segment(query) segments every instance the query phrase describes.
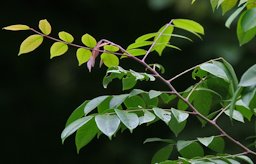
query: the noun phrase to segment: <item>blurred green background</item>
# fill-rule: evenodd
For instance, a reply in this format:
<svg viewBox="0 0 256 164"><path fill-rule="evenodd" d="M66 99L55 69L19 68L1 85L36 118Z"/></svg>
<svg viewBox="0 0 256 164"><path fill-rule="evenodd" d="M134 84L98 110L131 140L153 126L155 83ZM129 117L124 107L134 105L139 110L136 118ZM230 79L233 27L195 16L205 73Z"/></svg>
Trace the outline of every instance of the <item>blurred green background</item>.
<svg viewBox="0 0 256 164"><path fill-rule="evenodd" d="M161 144L142 144L145 138L152 137L172 138L174 136L162 122L148 127L144 126L137 129L131 135L127 130L123 134L118 133L117 137L110 142L106 136L101 136L99 140L95 139L77 155L73 136L62 146L60 136L66 120L73 110L85 100L104 94L116 94L121 93L121 84L117 81L110 85L108 89L103 89L101 82L105 72L106 68L99 69L95 68L92 73L88 73L86 66L79 67L75 57L75 49L70 49L66 55L49 60L49 48L52 42L48 40L38 49L32 53L17 57L19 45L32 32L11 32L1 30L0 44L1 48L0 69L1 73L0 88L1 134L1 152L0 163L8 163L13 164L17 163L38 164L54 163L58 164L71 163L111 163L134 164L147 164L156 150L162 146ZM223 26L227 16L222 16L218 11L213 14L208 1L200 1L191 6L190 0L76 0L57 0L53 1L47 0L42 1L22 0L1 1L0 12L1 27L13 24L26 24L32 27L36 27L40 19L48 19L54 29L52 35L56 37L58 32L64 30L73 34L78 44L83 33L89 33L98 39L105 38L117 43L125 47L134 41L139 36L146 33L157 31L160 27L174 18L181 18L194 19L205 27L205 35L202 41L194 37L194 42L180 41L174 42L184 51L166 50L161 58L154 56L148 61L162 63L168 70L165 77L170 77L186 69L209 59L222 56L232 63L239 76L256 61L255 40L240 48L236 37L234 24L230 30ZM188 126L191 130L180 135L184 139L192 139L198 133L204 134L214 133L214 129L209 128L202 131L197 120L192 119ZM241 137L252 134L253 128L235 125L227 130L237 134ZM183 90L194 82L188 75L174 82L178 90ZM155 89L168 89L157 83L140 83L136 87L146 90ZM129 60L122 60L123 68L141 70L141 67Z"/></svg>

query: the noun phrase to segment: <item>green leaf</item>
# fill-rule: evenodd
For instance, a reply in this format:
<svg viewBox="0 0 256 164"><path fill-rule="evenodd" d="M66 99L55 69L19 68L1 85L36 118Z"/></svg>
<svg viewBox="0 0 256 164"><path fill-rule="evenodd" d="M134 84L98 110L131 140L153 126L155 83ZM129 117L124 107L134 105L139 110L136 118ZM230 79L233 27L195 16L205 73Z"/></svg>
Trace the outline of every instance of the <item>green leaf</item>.
<svg viewBox="0 0 256 164"><path fill-rule="evenodd" d="M43 36L35 34L33 35L32 35L27 38L21 43L19 52L18 56L19 55L31 52L33 51L41 45L43 41Z"/></svg>
<svg viewBox="0 0 256 164"><path fill-rule="evenodd" d="M64 31L61 31L61 33L60 31L58 35L60 39L66 42L71 43L74 41L74 37L70 34Z"/></svg>
<svg viewBox="0 0 256 164"><path fill-rule="evenodd" d="M152 90L150 90L149 93L149 98L152 99L161 95L162 93L163 92Z"/></svg>
<svg viewBox="0 0 256 164"><path fill-rule="evenodd" d="M133 76L129 76L131 77L126 77L122 79L123 92L125 90L127 90L132 89L136 84L137 82L135 77Z"/></svg>
<svg viewBox="0 0 256 164"><path fill-rule="evenodd" d="M149 34L145 34L139 37L135 40L135 43L137 43L141 42L146 41L156 36L157 33L147 33Z"/></svg>
<svg viewBox="0 0 256 164"><path fill-rule="evenodd" d="M183 121L187 120L187 119L189 116L189 114L183 111L178 110L173 108L171 108L171 111L174 116L178 122L179 123L183 122Z"/></svg>
<svg viewBox="0 0 256 164"><path fill-rule="evenodd" d="M109 67L114 67L119 65L119 59L116 55L108 53L102 53L101 55L101 59L106 66Z"/></svg>
<svg viewBox="0 0 256 164"><path fill-rule="evenodd" d="M92 119L89 121L84 125L77 130L75 138L75 142L77 150L77 153L79 153L80 149L85 146L96 136L99 131L95 122L95 119Z"/></svg>
<svg viewBox="0 0 256 164"><path fill-rule="evenodd" d="M207 147L209 146L214 139L214 136L209 137L197 138L200 143Z"/></svg>
<svg viewBox="0 0 256 164"><path fill-rule="evenodd" d="M225 142L223 138L221 137L214 137L213 141L208 145L208 149L209 148L214 151L219 153L223 153L225 146Z"/></svg>
<svg viewBox="0 0 256 164"><path fill-rule="evenodd" d="M242 28L244 32L246 32L256 27L256 8L252 8L252 9L245 11L245 13L243 15L241 22Z"/></svg>
<svg viewBox="0 0 256 164"><path fill-rule="evenodd" d="M67 52L68 48L68 47L65 43L61 42L56 42L51 46L50 51L51 57L50 57L51 59L55 57L60 56Z"/></svg>
<svg viewBox="0 0 256 164"><path fill-rule="evenodd" d="M95 98L89 101L84 108L84 114L86 115L92 111L94 109L100 104L107 98L110 96L101 96L96 98Z"/></svg>
<svg viewBox="0 0 256 164"><path fill-rule="evenodd" d="M229 17L225 23L225 26L228 28L230 28L231 23L232 23L237 16L241 13L246 6L246 4L244 4L244 5L238 8L238 10L237 8L235 12L232 12L234 13L230 16Z"/></svg>
<svg viewBox="0 0 256 164"><path fill-rule="evenodd" d="M228 160L228 158L226 159L229 163L234 164L239 164L241 163L233 159L229 158Z"/></svg>
<svg viewBox="0 0 256 164"><path fill-rule="evenodd" d="M156 117L154 114L146 110L143 110L144 114L143 116L139 117L139 125L146 123L148 123L154 121Z"/></svg>
<svg viewBox="0 0 256 164"><path fill-rule="evenodd" d="M26 30L30 30L30 27L26 25L18 24L16 25L12 25L2 28L5 30L15 31Z"/></svg>
<svg viewBox="0 0 256 164"><path fill-rule="evenodd" d="M104 48L104 50L111 52L115 52L119 51L119 48L115 46L111 45L105 45Z"/></svg>
<svg viewBox="0 0 256 164"><path fill-rule="evenodd" d="M223 79L226 81L229 81L228 77L223 69L223 67L222 69L219 65L212 63L205 63L201 65L200 64L200 69L201 69L213 75Z"/></svg>
<svg viewBox="0 0 256 164"><path fill-rule="evenodd" d="M107 136L111 139L112 137L112 135L114 135L118 129L120 124L120 122L119 118L115 115L112 115L106 114L104 115L97 115L95 118L95 119L97 126L101 132Z"/></svg>
<svg viewBox="0 0 256 164"><path fill-rule="evenodd" d="M146 54L148 52L146 50L142 49L129 49L131 50L127 50L127 54L128 53L133 56L141 56Z"/></svg>
<svg viewBox="0 0 256 164"><path fill-rule="evenodd" d="M254 164L254 162L247 156L243 155L239 155L235 157L238 158L244 161L249 164Z"/></svg>
<svg viewBox="0 0 256 164"><path fill-rule="evenodd" d="M154 41L156 43L153 49L161 56L161 55L163 51L166 47L166 44L169 43L169 42L171 38L171 34L173 33L174 27L170 25L166 25L164 26L159 30L157 35L155 36ZM163 43L165 44L162 44Z"/></svg>
<svg viewBox="0 0 256 164"><path fill-rule="evenodd" d="M82 37L82 43L88 47L90 48L94 48L97 44L97 43L96 39L92 36L88 34L84 34Z"/></svg>
<svg viewBox="0 0 256 164"><path fill-rule="evenodd" d="M139 120L138 116L134 113L129 113L126 111L121 110L117 109L115 109L115 111L117 115L122 122L130 131L132 134L133 129L135 129L139 124Z"/></svg>
<svg viewBox="0 0 256 164"><path fill-rule="evenodd" d="M39 28L42 32L43 33L46 35L49 35L50 34L52 29L50 24L45 18L44 20L40 20L39 23Z"/></svg>
<svg viewBox="0 0 256 164"><path fill-rule="evenodd" d="M244 31L242 25L243 27L242 22L243 18L246 13L246 11L244 11L241 15L238 21L237 26L237 35L240 45L241 46L245 44L254 38L256 34L256 27L251 29L247 31Z"/></svg>
<svg viewBox="0 0 256 164"><path fill-rule="evenodd" d="M222 62L223 60L223 64L227 70L228 73L227 73L229 80L230 78L233 86L233 89L236 90L238 86L238 79L234 70L231 64L230 64L225 60L223 58Z"/></svg>
<svg viewBox="0 0 256 164"><path fill-rule="evenodd" d="M256 64L255 64L252 66L243 74L239 84L239 86L246 87L251 86L255 86L256 84Z"/></svg>
<svg viewBox="0 0 256 164"><path fill-rule="evenodd" d="M213 102L213 98L212 93L211 93L206 90L196 90L195 92L194 90L193 97L193 104L196 109L202 114L205 116L207 116L209 114L212 107Z"/></svg>
<svg viewBox="0 0 256 164"><path fill-rule="evenodd" d="M160 97L163 101L164 103L168 103L176 98L176 96L174 95L170 95L166 93L164 93L160 95Z"/></svg>
<svg viewBox="0 0 256 164"><path fill-rule="evenodd" d="M142 42L137 42L130 44L127 48L127 50L130 50L143 47L148 46L153 44L153 42L151 41L140 41Z"/></svg>
<svg viewBox="0 0 256 164"><path fill-rule="evenodd" d="M171 117L171 112L168 112L160 108L153 108L153 110L156 116L158 117L168 125L169 121L170 123Z"/></svg>
<svg viewBox="0 0 256 164"><path fill-rule="evenodd" d="M238 7L239 6L240 6L248 1L249 0L240 0Z"/></svg>
<svg viewBox="0 0 256 164"><path fill-rule="evenodd" d="M109 108L118 108L118 106L120 106L125 100L129 95L130 94L122 94L124 95L119 95L113 96L113 97L110 102L109 104Z"/></svg>
<svg viewBox="0 0 256 164"><path fill-rule="evenodd" d="M79 65L80 66L88 61L92 55L92 52L89 50L83 48L79 48L79 50L78 48L76 54Z"/></svg>
<svg viewBox="0 0 256 164"><path fill-rule="evenodd" d="M164 147L157 151L154 155L151 161L151 164L153 164L161 162L167 160L171 154L173 150L173 145L168 145Z"/></svg>
<svg viewBox="0 0 256 164"><path fill-rule="evenodd" d="M242 114L238 111L237 110L233 110L232 113L232 118L243 123L244 123L244 119ZM226 110L224 113L229 116L230 116L230 112L231 114L230 110Z"/></svg>
<svg viewBox="0 0 256 164"><path fill-rule="evenodd" d="M204 28L198 23L192 20L184 19L175 19L174 18L173 23L175 27L183 29L190 32L195 33L204 34Z"/></svg>
<svg viewBox="0 0 256 164"><path fill-rule="evenodd" d="M245 104L241 99L237 101L236 104L236 110L240 112L243 116L244 117L248 119L250 122L251 120L252 115L253 117L253 113L252 112L246 104Z"/></svg>
<svg viewBox="0 0 256 164"><path fill-rule="evenodd" d="M217 8L218 8L222 5L225 0L218 0Z"/></svg>
<svg viewBox="0 0 256 164"><path fill-rule="evenodd" d="M142 143L144 144L154 142L162 142L171 144L175 144L175 141L171 139L167 139L155 138L148 138Z"/></svg>
<svg viewBox="0 0 256 164"><path fill-rule="evenodd" d="M218 5L219 0L210 0L210 2L212 7L213 13Z"/></svg>
<svg viewBox="0 0 256 164"><path fill-rule="evenodd" d="M204 156L204 151L201 145L194 141L178 141L177 144L177 149L178 151L183 157L188 158L200 157Z"/></svg>
<svg viewBox="0 0 256 164"><path fill-rule="evenodd" d="M62 141L64 144L65 139L71 135L82 126L92 119L94 117L92 116L88 116L78 119L70 124L62 131L61 136Z"/></svg>
<svg viewBox="0 0 256 164"><path fill-rule="evenodd" d="M232 9L232 8L236 6L238 0L226 0L222 3L221 8L222 6L222 11L223 15L228 11Z"/></svg>
<svg viewBox="0 0 256 164"><path fill-rule="evenodd" d="M127 108L145 108L146 106L145 102L144 101L140 96L136 95L134 96L132 96L126 99L124 103Z"/></svg>
<svg viewBox="0 0 256 164"><path fill-rule="evenodd" d="M84 101L86 102L83 102L80 106L75 109L69 117L66 123L65 127L69 125L69 124L82 117L83 115L84 117L84 113L83 110L85 106L88 102L89 101Z"/></svg>
<svg viewBox="0 0 256 164"><path fill-rule="evenodd" d="M175 135L177 137L179 133L181 133L185 127L187 122L185 119L183 122L178 122L176 118L175 117L171 119L168 125L171 130Z"/></svg>

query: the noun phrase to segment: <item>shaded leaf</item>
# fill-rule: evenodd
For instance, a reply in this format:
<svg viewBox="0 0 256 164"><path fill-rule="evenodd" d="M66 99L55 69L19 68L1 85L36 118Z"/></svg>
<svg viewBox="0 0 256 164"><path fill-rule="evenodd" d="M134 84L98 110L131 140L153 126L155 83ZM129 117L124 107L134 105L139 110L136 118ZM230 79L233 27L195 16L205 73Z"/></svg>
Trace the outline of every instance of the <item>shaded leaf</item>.
<svg viewBox="0 0 256 164"><path fill-rule="evenodd" d="M78 48L76 54L79 65L80 66L88 61L92 55L92 52L89 50L83 48L79 48L79 50Z"/></svg>
<svg viewBox="0 0 256 164"><path fill-rule="evenodd" d="M103 115L97 115L95 118L95 119L97 126L101 132L107 136L111 139L112 137L112 135L114 135L118 129L119 125L120 125L120 121L118 117L116 115L112 115L107 114Z"/></svg>
<svg viewBox="0 0 256 164"><path fill-rule="evenodd" d="M44 20L40 20L39 23L39 28L42 32L43 33L46 35L49 35L50 34L52 29L50 24L45 18Z"/></svg>
<svg viewBox="0 0 256 164"><path fill-rule="evenodd" d="M154 142L162 142L172 144L176 143L175 142L175 141L171 139L167 139L155 138L148 138L142 143L144 144Z"/></svg>
<svg viewBox="0 0 256 164"><path fill-rule="evenodd" d="M254 164L254 162L247 156L243 155L239 155L235 157L241 159L244 161L249 164Z"/></svg>
<svg viewBox="0 0 256 164"><path fill-rule="evenodd" d="M125 90L127 90L132 89L136 84L137 82L135 77L133 76L129 76L122 79L123 92Z"/></svg>
<svg viewBox="0 0 256 164"><path fill-rule="evenodd" d="M92 36L88 34L84 34L82 37L82 43L88 47L90 48L94 48L97 44L97 43L96 39Z"/></svg>
<svg viewBox="0 0 256 164"><path fill-rule="evenodd" d="M186 125L187 121L185 120L182 122L178 122L176 118L175 117L171 119L168 125L171 130L175 135L177 137L179 133L181 133L184 129Z"/></svg>
<svg viewBox="0 0 256 164"><path fill-rule="evenodd" d="M122 122L130 131L132 134L133 129L135 129L139 124L139 120L138 116L134 113L129 113L126 111L121 110L117 109L115 109L115 111L117 115Z"/></svg>
<svg viewBox="0 0 256 164"><path fill-rule="evenodd" d="M60 31L58 35L60 39L66 42L71 43L74 41L74 37L70 34L64 31L61 31L61 33Z"/></svg>
<svg viewBox="0 0 256 164"><path fill-rule="evenodd" d="M134 96L132 96L126 99L124 103L127 108L145 108L146 106L145 102L144 101L140 96L136 95Z"/></svg>
<svg viewBox="0 0 256 164"><path fill-rule="evenodd" d="M61 136L62 141L63 143L65 139L71 135L82 126L92 119L94 117L92 116L88 116L78 119L70 124L62 131Z"/></svg>
<svg viewBox="0 0 256 164"><path fill-rule="evenodd" d="M15 31L26 30L30 30L30 27L26 25L18 24L16 25L12 25L2 28L5 30Z"/></svg>
<svg viewBox="0 0 256 164"><path fill-rule="evenodd" d="M89 101L84 101L86 102L83 102L80 106L75 109L69 117L66 123L65 128L67 126L74 121L80 118L84 115L84 111L83 111L85 106L88 102Z"/></svg>
<svg viewBox="0 0 256 164"><path fill-rule="evenodd" d="M223 138L221 137L214 137L213 141L208 145L208 149L209 148L214 151L219 153L223 153L225 146L225 142Z"/></svg>
<svg viewBox="0 0 256 164"><path fill-rule="evenodd" d="M152 158L151 163L152 164L158 163L164 161L168 159L171 154L173 150L173 145L168 145L164 147L157 151Z"/></svg>
<svg viewBox="0 0 256 164"><path fill-rule="evenodd" d="M80 149L85 146L96 136L99 131L97 127L94 119L92 119L89 121L84 125L78 129L76 133L75 142L77 150L77 153L79 153Z"/></svg>
<svg viewBox="0 0 256 164"><path fill-rule="evenodd" d="M33 51L41 45L43 41L43 37L40 35L34 34L36 35L32 35L27 38L21 43L19 52L18 56L19 55L31 52L32 51Z"/></svg>
<svg viewBox="0 0 256 164"><path fill-rule="evenodd" d="M50 58L52 59L54 57L60 56L67 52L68 48L68 47L65 43L61 42L56 42L51 46L50 50L50 54L51 54Z"/></svg>
<svg viewBox="0 0 256 164"><path fill-rule="evenodd" d="M201 145L194 141L178 141L177 144L177 149L178 151L183 157L188 158L200 157L204 156L204 151Z"/></svg>
<svg viewBox="0 0 256 164"><path fill-rule="evenodd" d="M226 0L222 3L221 8L222 6L222 11L223 15L228 11L232 9L232 8L236 6L238 0Z"/></svg>

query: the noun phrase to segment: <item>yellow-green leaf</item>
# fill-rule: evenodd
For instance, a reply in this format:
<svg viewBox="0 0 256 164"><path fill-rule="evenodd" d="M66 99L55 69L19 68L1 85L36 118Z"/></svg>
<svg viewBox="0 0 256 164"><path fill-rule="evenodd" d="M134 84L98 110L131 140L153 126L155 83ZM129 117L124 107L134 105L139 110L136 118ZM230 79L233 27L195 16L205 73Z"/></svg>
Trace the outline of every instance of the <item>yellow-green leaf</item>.
<svg viewBox="0 0 256 164"><path fill-rule="evenodd" d="M60 42L56 42L51 46L50 51L51 56L50 58L52 59L54 57L60 56L64 54L68 49L68 46L64 43Z"/></svg>
<svg viewBox="0 0 256 164"><path fill-rule="evenodd" d="M111 45L105 45L104 48L104 50L111 52L115 52L119 51L119 48L115 46Z"/></svg>
<svg viewBox="0 0 256 164"><path fill-rule="evenodd" d="M16 25L12 25L2 28L5 30L15 31L26 30L30 30L30 27L26 25L18 24Z"/></svg>
<svg viewBox="0 0 256 164"><path fill-rule="evenodd" d="M74 41L74 37L70 34L64 31L60 31L62 32L58 32L60 33L58 34L60 39L66 42L71 43Z"/></svg>
<svg viewBox="0 0 256 164"><path fill-rule="evenodd" d="M238 0L226 0L222 3L221 8L222 6L222 11L223 15L228 11L232 9L232 8L236 6Z"/></svg>
<svg viewBox="0 0 256 164"><path fill-rule="evenodd" d="M82 36L82 43L88 47L90 48L94 48L97 44L97 42L95 38L88 34L86 34Z"/></svg>
<svg viewBox="0 0 256 164"><path fill-rule="evenodd" d="M40 20L39 23L39 28L42 32L43 33L46 35L49 35L50 34L52 29L51 30L51 26L49 22L45 19L44 20Z"/></svg>
<svg viewBox="0 0 256 164"><path fill-rule="evenodd" d="M83 48L79 48L76 53L77 57L77 58L79 65L80 66L88 61L92 55L92 52L89 50Z"/></svg>
<svg viewBox="0 0 256 164"><path fill-rule="evenodd" d="M120 65L119 64L119 58L113 54L107 53L103 53L101 56L101 58L103 62L107 67L112 67Z"/></svg>
<svg viewBox="0 0 256 164"><path fill-rule="evenodd" d="M186 19L174 19L173 22L174 26L194 33L204 34L204 28L198 23L194 21Z"/></svg>
<svg viewBox="0 0 256 164"><path fill-rule="evenodd" d="M39 47L42 44L43 40L43 36L35 34L36 35L32 35L27 38L21 43L19 52L18 56L19 55L31 52L32 51Z"/></svg>

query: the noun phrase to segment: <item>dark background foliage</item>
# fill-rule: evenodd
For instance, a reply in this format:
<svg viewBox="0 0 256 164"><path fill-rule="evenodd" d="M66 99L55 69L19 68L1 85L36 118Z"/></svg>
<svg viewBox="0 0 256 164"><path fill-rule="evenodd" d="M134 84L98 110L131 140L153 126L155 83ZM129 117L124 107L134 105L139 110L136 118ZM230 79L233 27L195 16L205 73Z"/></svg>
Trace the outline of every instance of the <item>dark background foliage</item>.
<svg viewBox="0 0 256 164"><path fill-rule="evenodd" d="M39 49L32 53L17 57L19 45L31 32L14 32L0 31L1 54L0 67L1 74L0 87L1 145L2 153L0 163L62 163L117 163L138 164L149 163L153 154L162 144L154 144L142 145L143 140L148 137L157 137L170 138L174 136L162 122L148 127L140 127L131 134L127 131L110 141L105 136L101 136L99 140L95 140L82 150L79 155L76 153L74 141L72 137L63 145L61 143L60 134L64 127L66 120L72 111L85 100L104 94L116 94L121 93L121 84L116 80L106 91L101 84L106 68L99 69L95 68L92 73L88 73L86 66L78 67L75 55L75 49L71 49L64 56L49 60L49 48L52 42L47 40ZM194 37L194 43L179 40L175 42L184 51L166 50L162 57L151 57L149 61L161 63L168 69L166 77L170 77L194 65L212 58L222 56L232 63L239 76L244 71L256 61L255 53L255 40L242 47L238 46L234 25L230 31L223 26L226 16L222 17L220 13L213 14L207 1L199 2L192 6L189 0L153 0L149 1L143 0L78 0L74 1L62 0L50 1L10 0L8 1L1 1L0 10L1 27L17 23L26 24L32 27L36 27L40 19L48 19L53 28L53 35L57 37L57 32L64 30L73 34L79 44L81 35L88 33L99 39L106 38L125 47L134 41L134 39L142 34L155 31L173 18L184 18L193 19L201 23L205 28L206 35L200 40ZM196 136L204 133L200 133L200 125L197 120L191 118L189 126L191 130L181 134L182 139L192 139ZM183 90L194 82L189 75L174 82L178 90ZM161 84L157 83L138 84L137 87L145 90L156 89L166 90ZM227 131L243 135L247 135L254 129L242 128L236 124ZM141 70L141 67L128 60L122 60L123 67ZM205 134L214 133L213 129L204 129Z"/></svg>

